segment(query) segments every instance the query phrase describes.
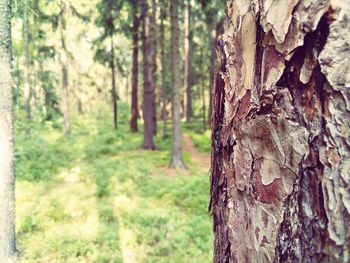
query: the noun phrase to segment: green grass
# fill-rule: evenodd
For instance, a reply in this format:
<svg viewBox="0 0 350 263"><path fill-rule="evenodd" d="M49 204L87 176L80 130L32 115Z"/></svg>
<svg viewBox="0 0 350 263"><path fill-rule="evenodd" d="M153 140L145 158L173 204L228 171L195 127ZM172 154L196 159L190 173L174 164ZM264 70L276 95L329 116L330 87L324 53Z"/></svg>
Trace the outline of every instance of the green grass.
<svg viewBox="0 0 350 263"><path fill-rule="evenodd" d="M85 118L73 121L72 134L65 138L53 123L33 125L30 135L26 135L19 126L16 131L17 183L16 195L17 201L17 244L21 257L21 262L155 262L212 262L212 226L210 217L207 211L209 187L209 174L191 161L191 156L186 156L189 168L188 174L168 174L166 168L170 158L170 135L165 140L157 136L156 141L159 151L149 152L141 150L142 134L130 134L126 122L116 131L111 128L110 115L105 115L97 121ZM208 133L202 134L190 132L190 136L199 150L208 153Z"/></svg>
<svg viewBox="0 0 350 263"><path fill-rule="evenodd" d="M203 129L203 123L200 121L194 121L196 122L189 123L185 125L185 131L190 137L194 145L200 152L205 153L210 153L211 149L211 131L208 129L211 127L205 127L207 128L204 132Z"/></svg>

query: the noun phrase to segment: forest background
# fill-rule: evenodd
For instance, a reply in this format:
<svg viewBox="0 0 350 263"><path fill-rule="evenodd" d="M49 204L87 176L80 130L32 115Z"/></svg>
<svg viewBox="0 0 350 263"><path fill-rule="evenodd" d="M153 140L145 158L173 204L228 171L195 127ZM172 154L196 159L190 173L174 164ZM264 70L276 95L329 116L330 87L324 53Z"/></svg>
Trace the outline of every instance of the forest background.
<svg viewBox="0 0 350 263"><path fill-rule="evenodd" d="M222 24L224 1L107 0L69 1L22 0L13 3L12 36L13 51L16 160L16 214L17 248L22 262L210 262L212 258L212 225L208 210L209 191L211 90L215 68L217 36Z"/></svg>

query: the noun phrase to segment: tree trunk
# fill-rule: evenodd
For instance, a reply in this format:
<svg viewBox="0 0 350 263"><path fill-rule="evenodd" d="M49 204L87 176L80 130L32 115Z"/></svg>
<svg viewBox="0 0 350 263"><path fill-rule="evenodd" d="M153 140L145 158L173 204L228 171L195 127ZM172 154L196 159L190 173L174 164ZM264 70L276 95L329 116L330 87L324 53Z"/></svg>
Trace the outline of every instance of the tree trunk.
<svg viewBox="0 0 350 263"><path fill-rule="evenodd" d="M166 67L165 46L165 38L164 21L166 18L165 0L161 0L161 11L160 17L161 21L160 28L160 41L161 69L161 78L162 88L161 92L162 98L161 97L162 103L161 114L163 122L163 137L167 136L166 135L167 110L166 109L167 98L166 77Z"/></svg>
<svg viewBox="0 0 350 263"><path fill-rule="evenodd" d="M205 78L204 73L204 48L202 48L200 54L200 59L201 75L200 73L201 79L201 88L202 106L202 116L203 128L203 132L207 131L206 130L207 121L206 116L206 112L205 95L205 86L206 86L204 82Z"/></svg>
<svg viewBox="0 0 350 263"><path fill-rule="evenodd" d="M310 1L306 0L281 2L276 0L256 6L256 1L246 1L244 5L240 2L230 0L228 5L223 42L219 44L221 72L216 75L213 105L212 140L211 210L213 214L215 239L214 262L350 262L350 193L349 188L350 152L349 148L350 104L349 88L350 70L349 33L350 21L347 16L350 11L349 1L335 4L331 1L324 0Z"/></svg>
<svg viewBox="0 0 350 263"><path fill-rule="evenodd" d="M184 15L184 32L185 36L184 43L184 90L185 96L184 105L184 109L186 116L186 122L190 122L192 115L192 86L191 88L192 82L191 80L192 76L191 68L192 62L191 60L192 56L192 50L190 42L191 40L191 34L190 30L191 22L191 0L187 0L185 4Z"/></svg>
<svg viewBox="0 0 350 263"><path fill-rule="evenodd" d="M155 96L154 85L152 67L152 52L150 31L150 21L149 6L147 0L142 0L142 41L143 63L143 76L144 80L143 87L143 108L144 130L144 139L143 148L149 150L155 150L156 148L154 144L153 139L155 133L154 118Z"/></svg>
<svg viewBox="0 0 350 263"><path fill-rule="evenodd" d="M29 47L29 27L28 8L28 4L29 4L27 0L25 0L23 7L23 25L24 53L25 60L24 75L24 99L26 118L26 130L29 131L29 127L31 119L31 92L30 73L29 66L30 68Z"/></svg>
<svg viewBox="0 0 350 263"><path fill-rule="evenodd" d="M157 133L157 124L156 103L156 83L157 79L156 75L157 67L157 38L156 31L157 27L156 22L156 0L152 0L151 3L150 26L149 36L150 40L150 63L151 61L150 68L150 78L151 82L153 99L152 100L152 122L154 135L158 134Z"/></svg>
<svg viewBox="0 0 350 263"><path fill-rule="evenodd" d="M132 76L132 93L131 98L132 96L131 109L131 119L130 124L131 132L135 133L136 132L138 131L137 121L138 117L138 42L139 28L138 7L138 0L133 0L132 2L133 24L133 49Z"/></svg>
<svg viewBox="0 0 350 263"><path fill-rule="evenodd" d="M181 131L180 94L180 75L179 60L180 56L179 51L179 36L178 13L178 0L173 0L170 2L171 16L171 43L172 59L171 63L172 73L172 79L173 101L172 105L173 111L173 129L172 152L172 158L170 164L170 168L178 168L182 169L186 168L183 161L182 156L182 140Z"/></svg>
<svg viewBox="0 0 350 263"><path fill-rule="evenodd" d="M13 117L13 94L11 70L12 51L11 42L11 0L0 0L0 87L0 201L0 262L14 262L16 257L15 234L15 180L14 157Z"/></svg>
<svg viewBox="0 0 350 263"><path fill-rule="evenodd" d="M69 105L69 99L68 82L68 67L67 63L63 63L62 66L62 81L63 101L63 112L64 128L64 132L65 134L69 134L70 132L70 128Z"/></svg>
<svg viewBox="0 0 350 263"><path fill-rule="evenodd" d="M115 73L116 75L115 68L115 59L114 50L113 35L110 36L111 44L111 58L110 62L111 74L111 93L112 97L113 113L113 117L114 129L117 129L118 125L118 117L117 98L116 86Z"/></svg>
<svg viewBox="0 0 350 263"><path fill-rule="evenodd" d="M211 120L212 110L212 103L213 93L215 74L216 69L215 67L216 63L216 59L217 59L216 55L217 39L218 41L217 34L217 29L212 27L210 30L210 40L211 52L210 59L209 78L209 107L208 118L208 122L209 124Z"/></svg>
<svg viewBox="0 0 350 263"><path fill-rule="evenodd" d="M61 15L60 19L61 21L61 26L60 30L61 38L61 43L62 47L60 61L61 59L62 79L62 84L63 114L64 130L64 134L67 134L66 135L70 133L70 118L69 114L70 110L69 103L69 91L68 84L69 86L68 73L68 54L66 45L65 40L65 35L66 23L65 16L66 8L66 3L62 1L60 1Z"/></svg>

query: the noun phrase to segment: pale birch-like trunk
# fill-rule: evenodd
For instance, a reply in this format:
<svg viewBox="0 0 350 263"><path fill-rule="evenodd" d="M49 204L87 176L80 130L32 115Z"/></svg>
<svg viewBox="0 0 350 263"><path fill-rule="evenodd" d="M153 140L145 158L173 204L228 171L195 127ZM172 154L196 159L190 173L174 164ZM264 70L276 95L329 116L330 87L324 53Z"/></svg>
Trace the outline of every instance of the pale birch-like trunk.
<svg viewBox="0 0 350 263"><path fill-rule="evenodd" d="M172 156L170 164L170 168L178 168L182 169L186 168L183 161L182 154L182 140L181 131L180 92L180 70L179 66L180 62L179 45L179 36L178 13L178 0L174 0L170 2L171 16L171 45L172 59L171 63L172 75L172 94L173 100L172 104L173 116L173 128L172 151Z"/></svg>
<svg viewBox="0 0 350 263"><path fill-rule="evenodd" d="M60 3L61 16L60 17L60 26L61 50L60 59L62 75L62 110L63 114L64 134L67 134L66 135L70 133L70 116L69 93L69 84L68 61L68 54L65 39L66 20L65 18L67 6L68 3L65 2L61 0Z"/></svg>
<svg viewBox="0 0 350 263"><path fill-rule="evenodd" d="M13 94L11 70L12 49L11 38L11 0L0 0L0 87L0 262L14 262L16 258L15 219L15 179L14 156L13 118Z"/></svg>
<svg viewBox="0 0 350 263"><path fill-rule="evenodd" d="M211 210L213 214L215 239L214 262L350 262L350 141L349 131L350 123L350 53L349 44L350 38L349 1L317 0L258 1L250 0L239 1L229 0L227 6L227 17L225 22L223 40L218 45L220 70L216 76L213 101L212 140Z"/></svg>
<svg viewBox="0 0 350 263"><path fill-rule="evenodd" d="M113 115L113 119L114 129L117 129L118 127L118 112L117 97L116 84L116 80L115 73L116 75L115 66L115 57L114 50L113 33L112 35L111 33L110 38L111 44L110 42L111 54L110 66L111 72L111 93L112 97Z"/></svg>
<svg viewBox="0 0 350 263"><path fill-rule="evenodd" d="M185 4L184 13L184 103L183 101L184 107L184 111L186 118L186 122L190 122L192 115L192 73L191 69L192 65L192 56L191 37L191 33L190 29L191 25L191 4L192 6L191 0L187 0Z"/></svg>
<svg viewBox="0 0 350 263"><path fill-rule="evenodd" d="M24 98L25 113L26 119L26 130L29 131L29 127L31 119L31 95L32 95L30 79L30 71L29 44L29 25L28 6L29 4L27 0L25 0L23 6L23 38L25 63L24 72L24 94L23 92Z"/></svg>

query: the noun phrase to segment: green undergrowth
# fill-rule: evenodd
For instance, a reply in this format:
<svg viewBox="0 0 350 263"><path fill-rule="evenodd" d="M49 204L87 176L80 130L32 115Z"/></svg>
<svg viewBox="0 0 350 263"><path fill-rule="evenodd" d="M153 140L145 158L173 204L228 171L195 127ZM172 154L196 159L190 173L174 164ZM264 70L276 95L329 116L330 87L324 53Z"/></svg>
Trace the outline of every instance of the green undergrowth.
<svg viewBox="0 0 350 263"><path fill-rule="evenodd" d="M203 123L199 121L198 121L191 123L187 123L185 126L185 131L190 137L194 145L200 152L205 153L210 153L211 149L211 132L209 128L211 128L206 126L206 128L203 132Z"/></svg>
<svg viewBox="0 0 350 263"><path fill-rule="evenodd" d="M142 133L130 134L127 122L121 125L118 130L112 129L109 115L105 114L94 120L83 117L73 120L71 134L65 137L53 123L42 123L33 125L29 135L19 126L16 130L17 185L16 193L17 203L17 245L20 255L20 262L152 262L156 263L169 262L212 262L212 229L210 216L207 211L209 187L209 176L207 171L197 168L201 165L193 163L189 155L185 153L185 159L189 169L188 173L168 173L167 166L170 158L171 136L156 138L157 151L150 152L139 149L142 144ZM208 135L186 130L199 150L208 153Z"/></svg>

